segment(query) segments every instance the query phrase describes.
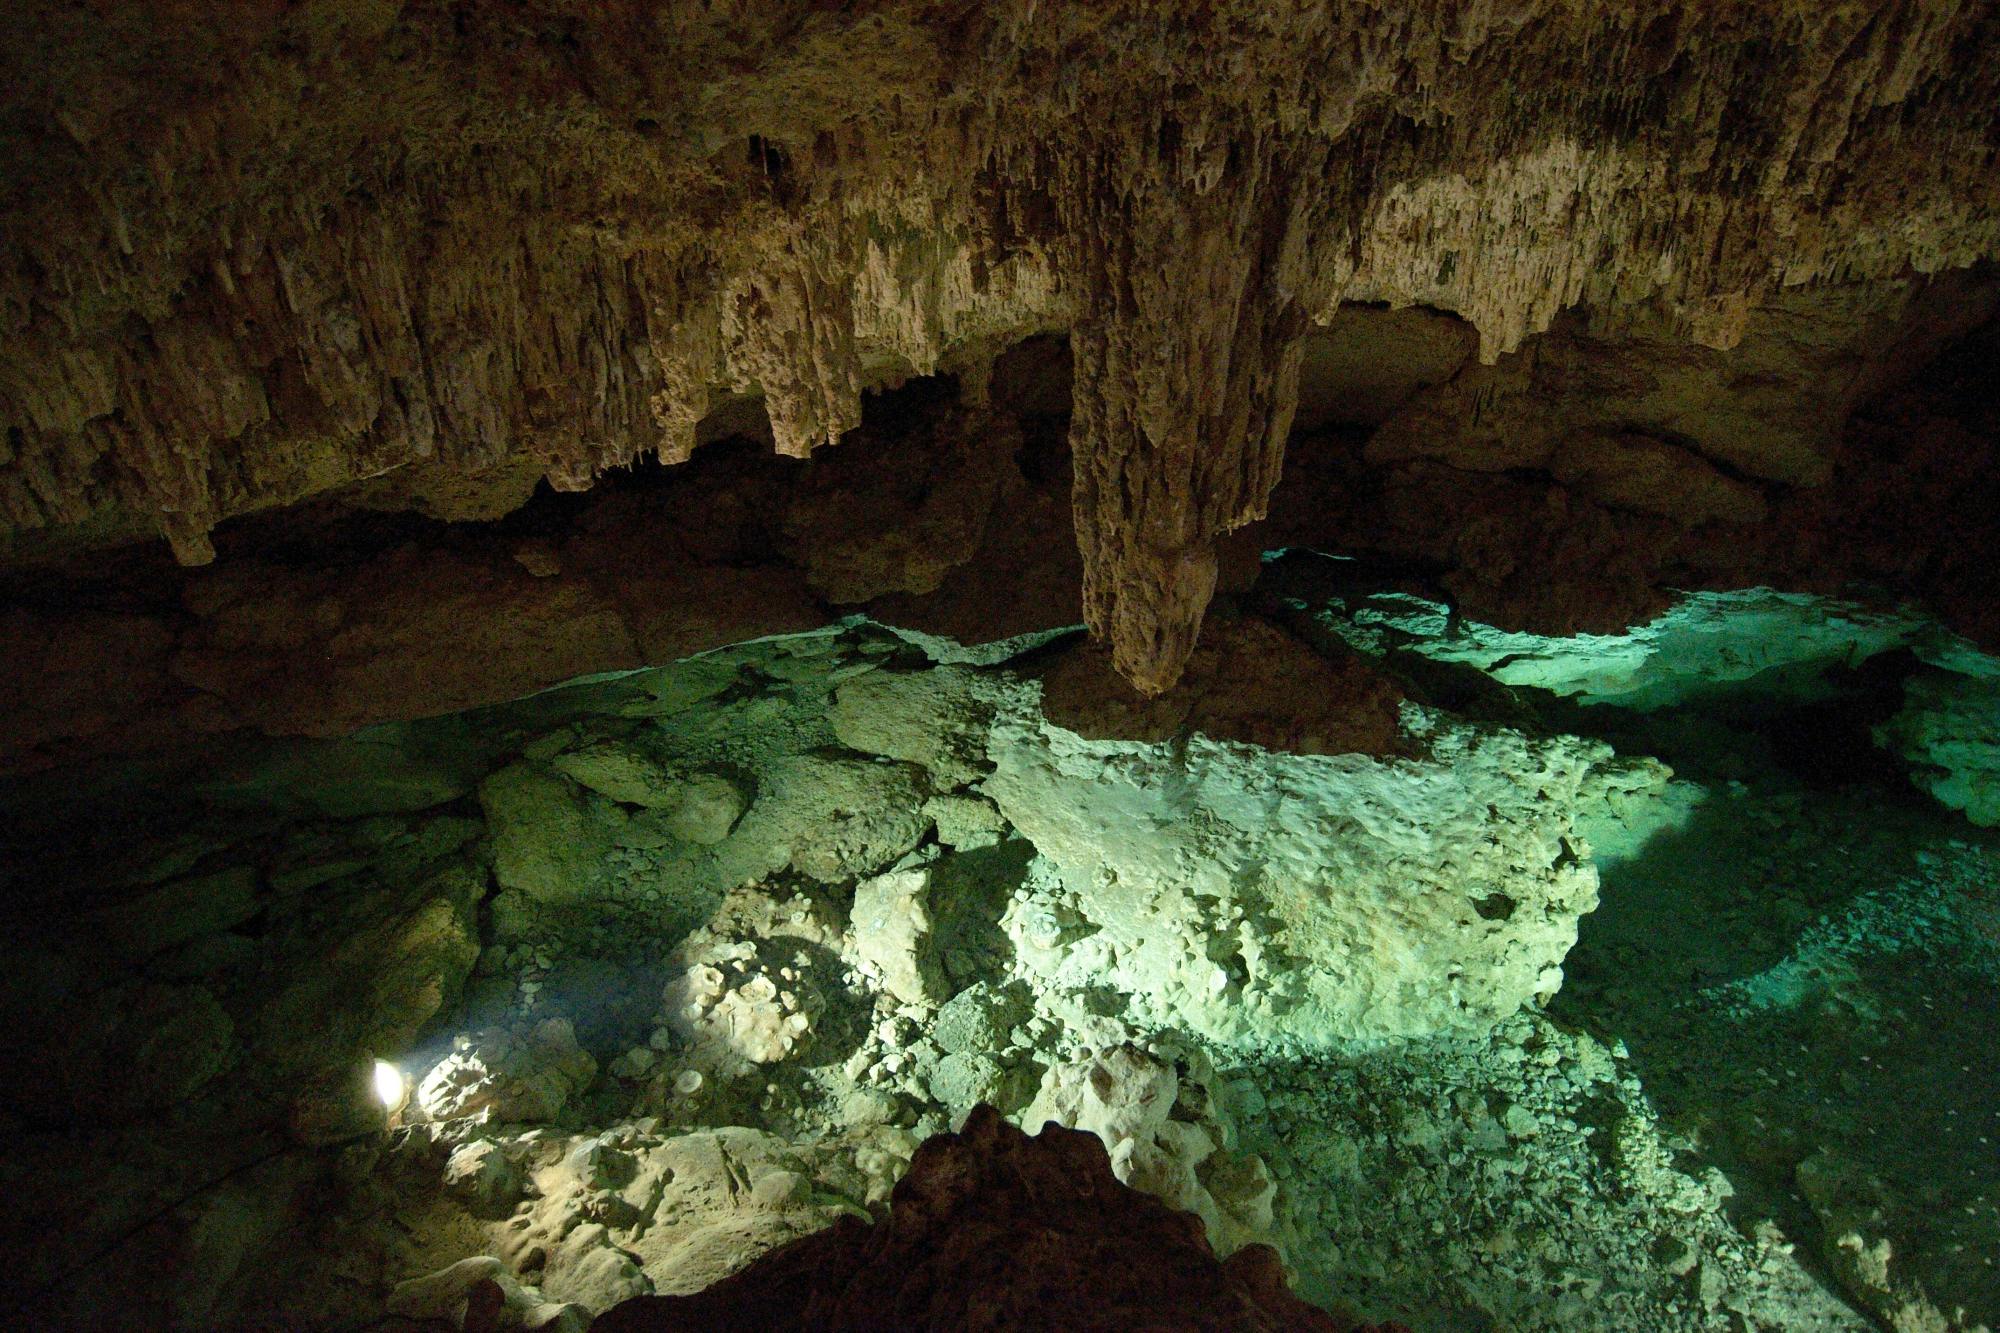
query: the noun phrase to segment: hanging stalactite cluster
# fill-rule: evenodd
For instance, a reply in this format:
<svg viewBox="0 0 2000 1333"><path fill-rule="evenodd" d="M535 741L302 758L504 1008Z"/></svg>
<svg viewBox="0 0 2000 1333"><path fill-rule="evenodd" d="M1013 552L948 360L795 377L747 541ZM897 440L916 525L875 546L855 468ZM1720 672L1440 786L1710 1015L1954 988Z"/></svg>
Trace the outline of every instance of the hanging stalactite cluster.
<svg viewBox="0 0 2000 1333"><path fill-rule="evenodd" d="M1221 4L1188 13L1144 2L950 7L886 0L816 15L751 2L695 8L315 4L179 19L137 4L101 31L20 24L11 33L0 308L0 521L21 550L162 532L183 562L207 561L216 522L372 477L445 514L504 513L539 475L567 490L648 452L685 460L716 394L761 394L778 450L800 456L857 425L864 388L944 367L977 378L997 347L1037 331L1070 331L1076 353L1076 513L1090 621L1142 689L1171 685L1191 649L1214 579L1214 539L1262 512L1293 412L1298 335L1346 299L1436 306L1469 319L1490 362L1572 305L1658 307L1687 339L1727 347L1756 303L1783 285L1944 270L2000 254L1993 184L1996 6L1879 0L1837 11L1774 0L1730 4Z"/></svg>

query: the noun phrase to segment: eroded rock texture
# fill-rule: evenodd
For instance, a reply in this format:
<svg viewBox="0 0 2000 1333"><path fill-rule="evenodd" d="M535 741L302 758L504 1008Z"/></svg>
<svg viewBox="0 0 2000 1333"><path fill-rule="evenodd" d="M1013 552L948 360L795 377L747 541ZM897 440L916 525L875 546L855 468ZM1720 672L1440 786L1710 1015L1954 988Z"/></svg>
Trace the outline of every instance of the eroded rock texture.
<svg viewBox="0 0 2000 1333"><path fill-rule="evenodd" d="M695 1296L638 1298L605 1312L591 1327L601 1333L639 1333L695 1327L719 1330L864 1329L881 1327L1308 1330L1329 1333L1363 1327L1298 1300L1286 1289L1281 1266L1271 1249L1253 1245L1218 1263L1196 1219L1118 1182L1099 1137L1052 1124L1031 1138L983 1105L972 1112L961 1133L929 1139L914 1155L885 1220L872 1226L844 1216L833 1228L784 1246Z"/></svg>
<svg viewBox="0 0 2000 1333"><path fill-rule="evenodd" d="M1264 513L1296 409L1304 338L1347 301L1429 306L1464 317L1489 364L1578 305L1679 348L1735 348L1760 307L1813 298L1816 285L1940 273L2000 254L1992 172L2000 16L1992 4L1878 0L1834 10L1796 3L1376 4L1003 4L948 8L896 0L818 11L766 5L318 3L32 9L4 38L10 96L0 142L6 260L0 274L0 518L17 555L161 532L183 562L208 561L218 520L320 494L451 517L493 517L516 507L540 477L566 490L650 452L679 463L746 399L761 399L777 451L801 457L858 425L862 389L937 370L964 372L975 408L995 351L1034 333L1069 331L1075 351L1074 502L1086 614L1129 681L1157 693L1179 677L1216 580L1215 540ZM1731 520L1757 513L1756 477L1812 478L1812 419L1773 439L1705 443L1698 425L1668 436L1610 421L1602 446L1504 432L1561 480L1615 506ZM1432 411L1507 405L1514 370L1460 381ZM1411 459L1443 448L1418 429L1376 446ZM917 531L948 539L950 509L920 513Z"/></svg>

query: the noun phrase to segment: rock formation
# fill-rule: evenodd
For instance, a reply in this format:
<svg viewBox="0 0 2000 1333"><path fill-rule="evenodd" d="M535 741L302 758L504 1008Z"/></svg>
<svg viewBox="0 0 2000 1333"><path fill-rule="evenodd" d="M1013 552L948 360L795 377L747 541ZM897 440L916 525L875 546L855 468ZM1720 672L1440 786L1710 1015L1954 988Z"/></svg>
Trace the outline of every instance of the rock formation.
<svg viewBox="0 0 2000 1333"><path fill-rule="evenodd" d="M640 1333L683 1328L723 1330L856 1330L884 1327L992 1329L1042 1327L1090 1330L1311 1330L1315 1333L1365 1332L1364 1326L1308 1305L1290 1294L1272 1251L1253 1245L1218 1263L1194 1218L1118 1183L1098 1136L1052 1125L1030 1138L985 1105L974 1110L960 1133L931 1139L918 1149L883 1221L873 1226L845 1217L831 1229L786 1245L695 1296L639 1297L610 1309L591 1325L599 1333Z"/></svg>
<svg viewBox="0 0 2000 1333"><path fill-rule="evenodd" d="M2000 1319L1990 1009L2000 971L2000 0L849 0L29 1L0 32L0 1030L8 1252L36 1310L69 1327L577 1327L632 1295L672 1298L609 1317L787 1321L1327 1326L1298 1301L1427 1330L1979 1328Z"/></svg>
<svg viewBox="0 0 2000 1333"><path fill-rule="evenodd" d="M777 452L801 458L859 424L861 390L944 368L980 387L999 349L1043 330L1068 331L1075 355L1073 500L1087 620L1142 691L1171 686L1189 655L1216 579L1216 539L1265 513L1294 416L1305 338L1349 301L1428 306L1463 316L1490 364L1576 306L1681 343L1729 350L1752 333L1757 309L1817 285L1940 273L2000 256L1990 151L2000 98L2000 13L1991 4L1880 0L1835 11L1778 0L1724 4L1224 4L1185 14L1149 3L992 5L945 13L901 0L809 14L747 2L701 8L321 3L214 10L124 6L115 23L53 9L9 28L0 325L0 504L10 548L24 556L160 531L183 562L209 561L219 520L320 494L453 517L494 516L518 506L539 475L564 491L649 453L680 463L729 419L734 395L761 398ZM1740 517L1755 497L1652 436L1565 443L1554 472L1614 501L1677 471L1694 512ZM1719 449L1737 471L1810 470L1794 435L1778 456ZM1459 388L1477 408L1506 394L1476 377Z"/></svg>

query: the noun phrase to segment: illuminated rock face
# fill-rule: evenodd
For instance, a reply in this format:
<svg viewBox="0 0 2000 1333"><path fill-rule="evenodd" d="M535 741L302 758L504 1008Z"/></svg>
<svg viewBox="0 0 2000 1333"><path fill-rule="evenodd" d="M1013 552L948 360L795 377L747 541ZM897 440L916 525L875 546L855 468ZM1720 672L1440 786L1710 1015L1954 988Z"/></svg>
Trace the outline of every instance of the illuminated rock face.
<svg viewBox="0 0 2000 1333"><path fill-rule="evenodd" d="M1880 731L1878 739L1910 761L1913 779L1943 805L1962 811L1973 824L1989 827L2000 825L2000 735L1996 735L1996 719L2000 719L2000 674L1989 657L1980 673L1968 675L1942 671L1909 681L1906 707Z"/></svg>
<svg viewBox="0 0 2000 1333"><path fill-rule="evenodd" d="M1749 590L1696 598L1629 636L1537 641L1443 614L1411 593L1346 596L1224 622L1183 685L1154 699L1103 697L1106 653L1074 634L987 664L969 647L860 622L599 678L480 711L315 742L232 737L129 772L72 767L0 787L40 853L6 887L92 912L51 911L10 948L0 1012L25 1079L7 1095L30 1146L0 1163L9 1186L90 1246L116 1242L136 1199L200 1188L211 1161L279 1149L268 1170L129 1244L143 1261L76 1276L46 1241L22 1252L75 1325L128 1321L246 1329L400 1310L477 1323L478 1302L576 1323L643 1292L689 1296L775 1247L863 1212L894 1228L891 1191L929 1141L981 1113L1094 1134L1112 1179L1172 1207L1227 1265L1268 1245L1302 1297L1431 1330L1465 1326L1468 1309L1548 1333L1621 1326L1701 1329L1725 1302L1767 1326L1843 1332L1865 1326L1795 1258L1823 1224L1848 1290L1870 1310L1992 1306L1991 1280L1958 1261L1991 1232L1987 1215L1953 1206L1948 1234L1914 1219L1982 1189L1992 1156L1949 1128L1991 1114L1965 1053L1988 1040L1994 839L1911 793L1900 770L1819 810L1802 784L1772 775L1787 735L1743 708L1835 710L1870 756L1869 718L1931 773L1955 762L1976 793L1969 683L1992 662L1917 617ZM1747 1237L1725 1208L1732 1181L1673 1118L1683 1111L1761 1143L1773 1130L1839 1150L1807 1172L1777 1147L1743 1165L1761 1189L1803 1187L1801 1223ZM1918 1160L1878 1152L1915 1079L1851 1101L1852 1065L1905 1071L1904 1041L1936 1067L1923 1096L1941 1130ZM1396 725L1340 733L1314 708L1275 728L1268 666L1313 660L1296 678ZM1352 562L1274 554L1265 582L1353 579ZM1073 719L1136 721L1140 736L1079 735L1045 706L1058 689ZM390 1115L367 1084L373 1060L390 1060L408 1094ZM1087 1206L1065 1201L1051 1225L1106 1240ZM131 1188L101 1187L90 1162L126 1162ZM1564 731L1611 717L1629 729L1598 740ZM1671 776L1654 744L1691 756ZM1798 1086L1759 1073L1781 1057ZM958 1215L938 1243L970 1243Z"/></svg>
<svg viewBox="0 0 2000 1333"><path fill-rule="evenodd" d="M944 369L984 385L998 349L1037 332L1068 331L1073 352L1074 537L1083 561L1083 615L1141 691L1171 686L1191 651L1217 579L1217 539L1265 513L1300 399L1300 371L1339 363L1308 348L1348 301L1427 306L1461 316L1490 364L1579 306L1602 337L1655 343L1665 390L1598 378L1595 392L1633 404L1596 445L1547 430L1550 377L1524 363L1472 373L1377 444L1379 454L1550 460L1555 476L1609 502L1738 521L1761 505L1745 478L1813 478L1857 379L1852 361L1797 408L1763 402L1823 350L1810 329L1717 401L1699 390L1701 349L1732 349L1832 280L1855 285L1806 313L1834 325L1891 314L1903 276L1960 269L2000 254L1986 154L2000 96L1992 7L1899 0L1837 15L1778 5L1520 5L1468 15L1457 4L1223 4L1169 17L1150 4L990 4L951 18L890 1L807 17L755 2L689 11L623 5L558 18L506 9L322 4L212 15L127 5L115 22L24 24L8 35L14 80L0 150L11 261L0 279L0 519L22 550L162 532L184 562L208 561L218 520L319 494L465 519L514 509L539 477L568 490L651 451L677 464L757 397L778 453L800 458L860 424L862 389ZM977 490L913 510L915 545L934 551L965 540ZM889 587L833 551L819 573L840 596ZM1457 404L1484 424L1443 439L1428 427ZM1385 381L1372 373L1356 397L1380 410Z"/></svg>
<svg viewBox="0 0 2000 1333"><path fill-rule="evenodd" d="M1572 844L1575 829L1557 814L1661 786L1664 773L1615 763L1606 748L1412 723L1425 737L1422 759L1282 757L1196 739L1184 744L1087 743L1031 716L996 730L996 769L985 790L1058 872L1020 918L1024 933L1034 911L1062 913L1091 934L1041 954L1057 984L1107 984L1132 993L1133 1012L1168 1014L1214 1041L1304 1047L1482 1027L1561 985L1561 961L1575 937L1576 919L1596 905L1596 876Z"/></svg>

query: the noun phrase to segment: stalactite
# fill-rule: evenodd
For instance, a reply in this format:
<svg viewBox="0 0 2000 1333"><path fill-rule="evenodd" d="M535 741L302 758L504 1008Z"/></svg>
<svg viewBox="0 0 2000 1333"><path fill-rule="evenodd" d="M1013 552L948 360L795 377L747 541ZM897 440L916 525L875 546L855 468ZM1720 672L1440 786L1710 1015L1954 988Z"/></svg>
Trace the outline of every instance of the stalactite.
<svg viewBox="0 0 2000 1333"><path fill-rule="evenodd" d="M3 152L10 167L0 329L0 515L9 530L166 528L187 558L206 557L205 524L404 469L487 476L539 462L553 484L572 489L649 451L685 460L713 391L762 396L779 450L800 457L856 425L863 388L1045 331L1075 330L1078 533L1090 572L1090 617L1135 682L1169 684L1200 623L1216 536L1256 515L1281 459L1297 333L1347 299L1451 309L1475 324L1490 363L1573 307L1660 306L1689 340L1727 348L1759 302L1788 285L1944 271L2000 256L1989 147L2000 96L2000 5L1875 0L1836 33L1817 15L1768 3L1508 6L1222 3L1170 24L1144 5L1033 5L1015 0L943 29L888 1L867 22L783 23L754 9L640 25L618 10L574 27L580 59L556 58L494 15L461 37L427 11L384 12L400 36L293 34L281 16L233 27L198 20L174 47L217 52L203 97L175 100L170 71L139 64L86 107L69 95L105 57L86 40L18 89ZM315 50L322 93L301 111L299 50Z"/></svg>

